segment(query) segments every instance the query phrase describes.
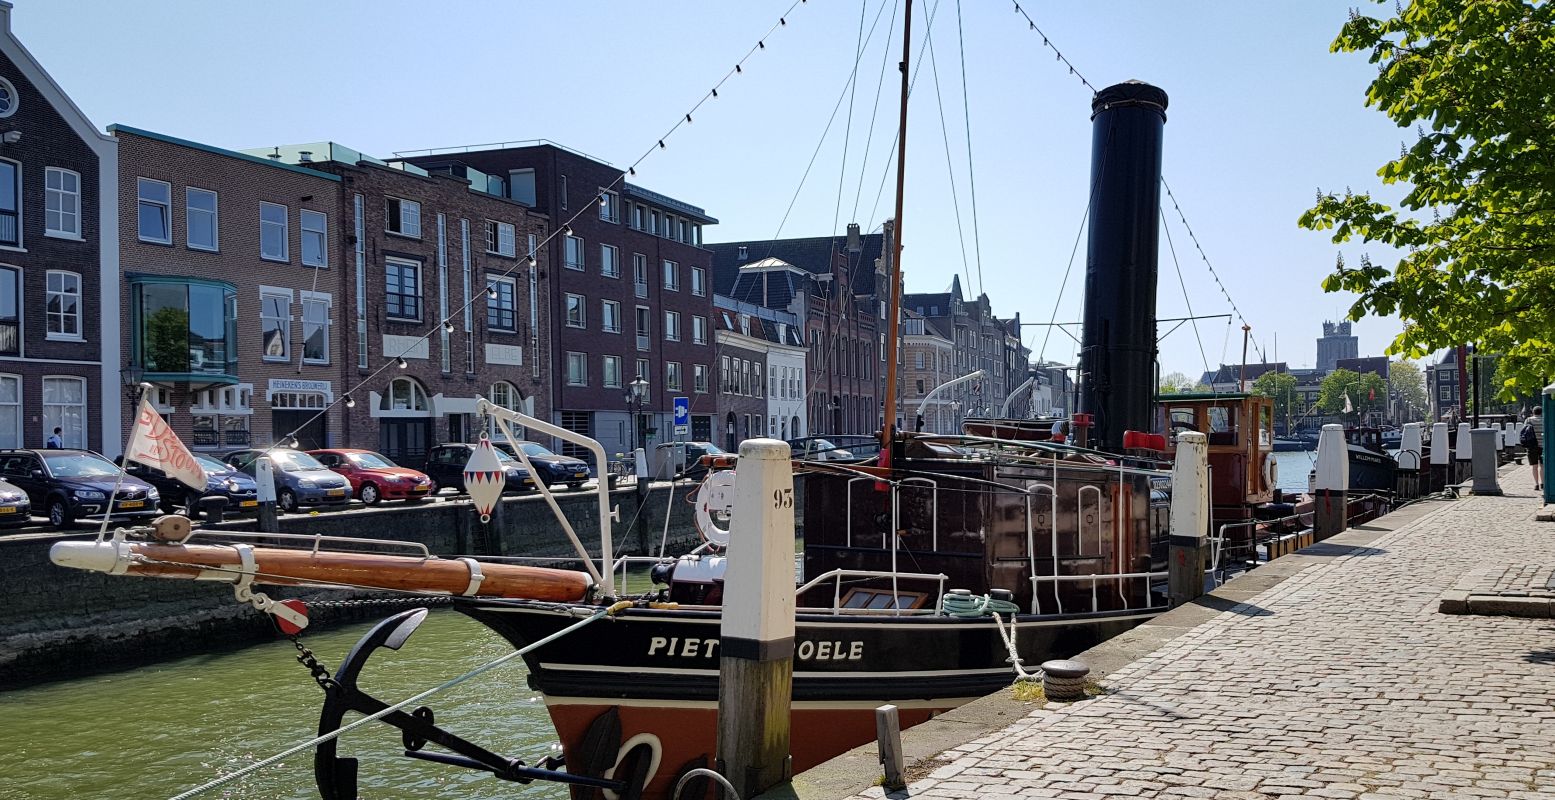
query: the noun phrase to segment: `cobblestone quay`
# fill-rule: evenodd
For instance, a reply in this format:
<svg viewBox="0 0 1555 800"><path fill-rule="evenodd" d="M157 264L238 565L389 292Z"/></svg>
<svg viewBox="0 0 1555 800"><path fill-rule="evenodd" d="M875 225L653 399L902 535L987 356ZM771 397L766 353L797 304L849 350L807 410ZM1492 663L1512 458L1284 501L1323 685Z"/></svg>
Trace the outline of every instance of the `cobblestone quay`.
<svg viewBox="0 0 1555 800"><path fill-rule="evenodd" d="M1004 717L1014 723L942 741L927 773L900 795L924 798L1256 798L1555 798L1555 621L1540 619L1439 614L1439 597L1467 574L1486 565L1555 564L1555 524L1534 521L1538 506L1526 468L1507 468L1500 473L1507 496L1422 503L1248 574L1259 590L1199 611L1207 618L1171 635L1138 629L1150 652L1100 678L1108 693L1083 703L1049 705ZM855 780L868 778L868 760L856 757ZM799 797L812 797L802 775L794 784ZM881 797L878 787L855 796Z"/></svg>

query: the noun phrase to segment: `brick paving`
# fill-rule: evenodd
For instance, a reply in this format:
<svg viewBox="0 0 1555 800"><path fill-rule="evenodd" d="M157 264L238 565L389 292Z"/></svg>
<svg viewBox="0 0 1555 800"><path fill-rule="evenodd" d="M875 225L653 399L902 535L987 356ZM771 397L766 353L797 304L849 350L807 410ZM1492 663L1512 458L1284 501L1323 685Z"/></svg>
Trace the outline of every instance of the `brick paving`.
<svg viewBox="0 0 1555 800"><path fill-rule="evenodd" d="M1354 798L1555 798L1555 622L1549 620L1438 614L1437 598L1475 568L1514 562L1555 565L1555 524L1536 522L1531 477L1519 470L1501 478L1506 497L1474 497L1451 503L1338 559L1316 564L1103 679L1110 693L1083 703L1042 707L1009 727L942 754L947 762L905 793L918 798L1222 798L1246 800L1287 797ZM878 787L858 796L880 798Z"/></svg>
<svg viewBox="0 0 1555 800"><path fill-rule="evenodd" d="M1555 567L1544 564L1500 564L1479 568L1469 572L1454 585L1454 589L1476 594L1527 597L1555 597Z"/></svg>

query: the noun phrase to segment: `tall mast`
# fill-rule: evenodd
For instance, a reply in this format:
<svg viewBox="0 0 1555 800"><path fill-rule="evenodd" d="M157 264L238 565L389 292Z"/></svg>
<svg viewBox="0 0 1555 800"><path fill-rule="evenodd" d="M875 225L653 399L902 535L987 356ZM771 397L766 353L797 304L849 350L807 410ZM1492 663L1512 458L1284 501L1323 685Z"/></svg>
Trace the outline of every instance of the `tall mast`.
<svg viewBox="0 0 1555 800"><path fill-rule="evenodd" d="M894 229L889 277L890 295L887 338L889 350L885 385L884 422L882 429L880 467L891 467L891 446L895 433L897 394L896 388L899 354L899 324L902 287L901 272L901 259L903 235L903 215L907 134L907 114L909 85L910 37L912 0L905 1L902 59L899 65L901 75L901 89Z"/></svg>

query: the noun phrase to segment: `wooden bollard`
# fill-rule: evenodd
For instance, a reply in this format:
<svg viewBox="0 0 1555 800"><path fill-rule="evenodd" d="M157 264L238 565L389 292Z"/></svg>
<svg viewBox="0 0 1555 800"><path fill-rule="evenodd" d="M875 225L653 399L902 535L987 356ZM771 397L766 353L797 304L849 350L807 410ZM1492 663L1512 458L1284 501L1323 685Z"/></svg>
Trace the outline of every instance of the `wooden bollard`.
<svg viewBox="0 0 1555 800"><path fill-rule="evenodd" d="M779 440L758 438L741 442L736 470L735 499L721 620L717 770L736 787L741 797L753 797L791 777L790 722L795 623L794 538L794 494L789 445Z"/></svg>
<svg viewBox="0 0 1555 800"><path fill-rule="evenodd" d="M1344 531L1348 526L1348 496L1349 474L1348 446L1343 426L1336 424L1323 425L1319 440L1316 465L1314 524L1314 540L1321 541Z"/></svg>
<svg viewBox="0 0 1555 800"><path fill-rule="evenodd" d="M1168 584L1170 600L1174 607L1193 601L1205 592L1206 529L1210 522L1207 435L1201 432L1183 432L1178 434L1172 477L1172 492L1170 510Z"/></svg>
<svg viewBox="0 0 1555 800"><path fill-rule="evenodd" d="M900 791L906 788L904 757L901 744L898 706L888 704L876 708L877 745L883 772L882 787L888 792Z"/></svg>
<svg viewBox="0 0 1555 800"><path fill-rule="evenodd" d="M1449 427L1447 423L1438 422L1432 424L1430 458L1431 481L1430 492L1439 491L1451 481L1452 468L1449 435Z"/></svg>

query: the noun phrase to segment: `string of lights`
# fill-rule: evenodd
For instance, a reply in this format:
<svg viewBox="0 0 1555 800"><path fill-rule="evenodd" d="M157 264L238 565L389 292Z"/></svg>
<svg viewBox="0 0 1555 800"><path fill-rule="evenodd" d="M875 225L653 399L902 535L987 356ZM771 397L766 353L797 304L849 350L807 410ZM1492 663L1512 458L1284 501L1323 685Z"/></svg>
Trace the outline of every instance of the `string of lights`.
<svg viewBox="0 0 1555 800"><path fill-rule="evenodd" d="M1014 2L1014 12L1024 17L1028 23L1029 29L1042 36L1042 45L1054 52L1056 59L1067 67L1070 74L1076 77L1093 95L1097 94L1097 90L1076 68L1051 41L1049 37L1034 21L1018 2Z"/></svg>
<svg viewBox="0 0 1555 800"><path fill-rule="evenodd" d="M1175 210L1191 241L1225 299L1244 326L1251 327L1229 293L1209 259L1193 229L1186 219L1180 204L1167 181L1163 175L1161 182ZM1249 333L1249 339L1262 362L1267 361L1262 348L1254 337Z"/></svg>
<svg viewBox="0 0 1555 800"><path fill-rule="evenodd" d="M757 54L767 49L766 41L778 30L787 26L787 17L808 0L795 0L781 16L689 110L682 115L618 176L599 191L599 203L607 202L605 192L616 188L628 178L635 176L637 167L659 151L665 150L671 137L684 126L692 124L694 116L706 103L720 96L719 91L732 79L742 74L747 63ZM488 287L487 292L472 292L470 300L462 304L433 327L414 339L394 357L388 358L378 367L357 383L353 390L369 384L391 368L402 370L409 368L405 356L413 352L441 329L450 332L454 330L456 320L470 311L478 301L495 299L495 288ZM593 204L584 204L558 227L554 228L529 251L524 259L495 277L502 278L511 277L522 267L527 269L537 264L536 254L559 236L571 236L571 223L597 207ZM357 403L351 392L347 391L263 450L267 452L288 442L295 442L298 434L340 404L350 409Z"/></svg>

